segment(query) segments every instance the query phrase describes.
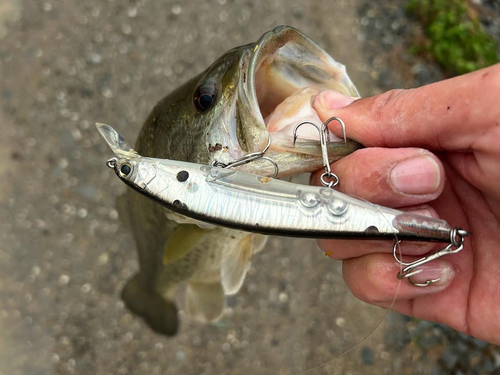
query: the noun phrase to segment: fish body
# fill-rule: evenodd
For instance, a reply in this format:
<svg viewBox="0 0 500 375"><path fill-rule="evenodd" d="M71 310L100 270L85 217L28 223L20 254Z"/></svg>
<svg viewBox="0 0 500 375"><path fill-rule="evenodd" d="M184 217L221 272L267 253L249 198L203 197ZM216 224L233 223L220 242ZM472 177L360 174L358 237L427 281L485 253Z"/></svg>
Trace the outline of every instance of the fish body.
<svg viewBox="0 0 500 375"><path fill-rule="evenodd" d="M335 90L344 95L358 98L359 94L347 75L344 66L336 62L324 51L304 35L291 27L281 26L265 34L256 42L230 50L204 71L168 95L155 106L145 122L133 151L144 157L184 161L207 165L215 161L229 163L249 153L263 150L270 137L272 145L265 154L277 163L281 177L318 170L322 165L320 144L318 138L300 139L294 147L288 124L302 120L294 117L298 112L287 108L295 105L295 95L300 102L301 114L318 118L311 106L315 93L325 90ZM253 255L262 249L265 243L265 236L201 223L168 209L131 189L118 202L120 214L128 221L133 232L139 255L140 270L125 286L122 296L127 307L142 317L153 330L168 335L177 333L179 323L173 295L179 285L187 281L186 308L189 314L205 322L215 321L223 312L225 294L236 293L242 284ZM361 147L357 142L334 140L328 148L331 163ZM264 160L256 160L237 168L244 171L260 174L272 174L274 167ZM309 97L300 92L309 87ZM271 129L266 124L272 120ZM276 110L280 116L272 116Z"/></svg>

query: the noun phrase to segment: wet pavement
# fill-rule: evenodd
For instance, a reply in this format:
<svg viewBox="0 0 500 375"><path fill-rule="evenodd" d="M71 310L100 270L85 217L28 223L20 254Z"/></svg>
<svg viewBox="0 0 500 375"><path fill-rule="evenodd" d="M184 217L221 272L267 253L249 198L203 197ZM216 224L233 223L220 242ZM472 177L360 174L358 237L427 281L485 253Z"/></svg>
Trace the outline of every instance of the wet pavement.
<svg viewBox="0 0 500 375"><path fill-rule="evenodd" d="M128 313L119 297L122 286L139 268L132 236L121 224L113 200L126 189L104 165L110 153L94 127L96 121L112 124L131 140L136 138L145 117L160 98L206 67L229 48L254 41L265 32L282 23L297 27L344 65L363 97L393 88L414 86L443 78L438 68L407 54L408 38L415 30L402 11L403 1L276 1L222 0L208 2L67 0L50 1L0 0L0 374L295 374L331 361L311 374L500 374L500 349L437 324L416 321L357 301L342 283L341 264L323 256L313 241L273 238L262 253L257 256L240 293L229 298L225 316L215 324L204 325L191 320L185 315L180 292L181 330L175 338L162 337L149 330L141 320ZM385 321L355 349L340 358L334 359L368 335L385 316Z"/></svg>

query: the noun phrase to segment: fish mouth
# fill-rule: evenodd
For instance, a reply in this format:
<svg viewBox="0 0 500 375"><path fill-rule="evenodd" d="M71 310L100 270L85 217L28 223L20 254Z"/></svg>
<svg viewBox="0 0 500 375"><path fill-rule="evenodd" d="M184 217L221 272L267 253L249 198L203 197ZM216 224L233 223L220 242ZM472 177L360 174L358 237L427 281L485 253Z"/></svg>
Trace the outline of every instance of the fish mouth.
<svg viewBox="0 0 500 375"><path fill-rule="evenodd" d="M337 62L322 49L298 30L287 26L280 26L262 36L253 47L245 76L245 81L239 96L246 104L240 116L242 124L240 134L243 134L248 151L256 151L262 149L270 136L272 141L266 156L270 157L278 164L280 176L284 176L313 171L322 166L318 130L311 126L304 125L297 131L298 139L295 145L293 141L293 128L301 122L308 120L320 126L321 122L313 106L313 100L321 91L332 90L339 93L339 101L346 102L346 97L359 98L359 93L348 76L345 67ZM331 141L328 145L330 161L335 161L361 147L358 143L351 141L345 142L331 133ZM256 163L246 169L258 169L260 173L273 167L262 163Z"/></svg>

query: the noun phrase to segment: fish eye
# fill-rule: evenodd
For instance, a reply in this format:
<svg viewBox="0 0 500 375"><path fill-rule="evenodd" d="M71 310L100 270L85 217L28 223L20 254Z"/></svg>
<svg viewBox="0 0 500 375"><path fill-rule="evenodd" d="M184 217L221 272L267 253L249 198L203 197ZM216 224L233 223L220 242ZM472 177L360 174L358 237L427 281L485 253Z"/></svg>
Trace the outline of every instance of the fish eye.
<svg viewBox="0 0 500 375"><path fill-rule="evenodd" d="M121 173L122 177L126 177L131 173L132 169L130 164L128 163L124 163L120 168L120 175Z"/></svg>
<svg viewBox="0 0 500 375"><path fill-rule="evenodd" d="M217 85L212 83L205 83L197 87L195 91L193 99L194 104L198 111L203 112L209 109L215 101L217 96Z"/></svg>

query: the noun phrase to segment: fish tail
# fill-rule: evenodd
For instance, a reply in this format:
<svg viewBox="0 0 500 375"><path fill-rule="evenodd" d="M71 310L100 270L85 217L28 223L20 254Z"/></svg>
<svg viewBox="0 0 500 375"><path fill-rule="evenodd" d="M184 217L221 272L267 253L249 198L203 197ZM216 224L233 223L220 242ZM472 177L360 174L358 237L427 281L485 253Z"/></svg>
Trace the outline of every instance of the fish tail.
<svg viewBox="0 0 500 375"><path fill-rule="evenodd" d="M128 281L122 292L121 296L127 308L133 313L143 318L147 325L156 332L168 336L175 336L179 327L179 322L177 308L173 301L156 292L144 287L137 274Z"/></svg>

